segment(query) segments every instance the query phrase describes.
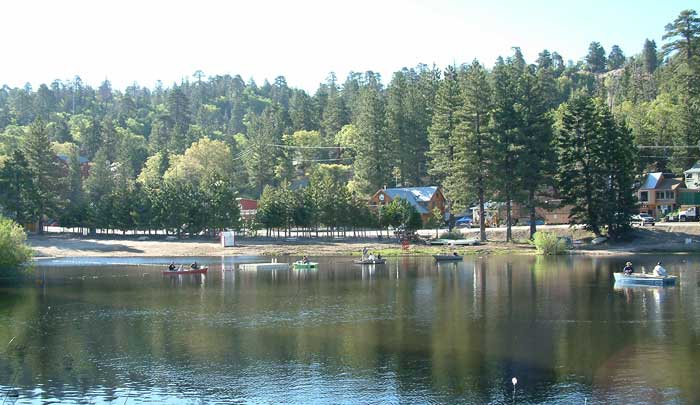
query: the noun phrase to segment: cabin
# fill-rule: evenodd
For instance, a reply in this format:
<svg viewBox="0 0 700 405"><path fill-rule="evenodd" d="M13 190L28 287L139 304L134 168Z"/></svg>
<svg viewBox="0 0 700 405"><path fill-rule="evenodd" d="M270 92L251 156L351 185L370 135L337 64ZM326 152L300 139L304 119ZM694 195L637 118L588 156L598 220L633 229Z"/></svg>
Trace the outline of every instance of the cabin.
<svg viewBox="0 0 700 405"><path fill-rule="evenodd" d="M370 199L369 204L371 208L377 208L388 204L397 197L407 201L416 208L420 215L424 224L430 220L434 208L438 208L442 216L444 217L446 206L446 200L439 186L428 186L426 187L386 188L378 190Z"/></svg>
<svg viewBox="0 0 700 405"><path fill-rule="evenodd" d="M657 219L661 219L666 215L674 211L679 207L678 202L681 192L687 188L683 178L675 178L671 173L654 172L656 173L648 173L644 182L637 192L637 196L639 201L639 212L649 214Z"/></svg>
<svg viewBox="0 0 700 405"><path fill-rule="evenodd" d="M257 208L258 202L257 200L242 198L237 198L239 206L240 212L240 216L242 220L246 221L254 219L257 212Z"/></svg>
<svg viewBox="0 0 700 405"><path fill-rule="evenodd" d="M81 177L83 179L87 178L89 174L90 164L87 158L79 155L79 163L80 167ZM70 157L66 155L58 154L56 157L64 172L64 176L67 176L69 171Z"/></svg>

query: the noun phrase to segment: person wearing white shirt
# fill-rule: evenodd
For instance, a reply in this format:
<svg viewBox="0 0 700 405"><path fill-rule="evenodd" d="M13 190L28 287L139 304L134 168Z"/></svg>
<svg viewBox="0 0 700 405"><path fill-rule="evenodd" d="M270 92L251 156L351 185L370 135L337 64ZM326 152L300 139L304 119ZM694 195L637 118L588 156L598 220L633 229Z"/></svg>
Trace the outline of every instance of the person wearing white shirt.
<svg viewBox="0 0 700 405"><path fill-rule="evenodd" d="M661 266L661 262L657 262L657 263L653 270L653 275L656 276L663 277L667 276L667 272L666 269Z"/></svg>

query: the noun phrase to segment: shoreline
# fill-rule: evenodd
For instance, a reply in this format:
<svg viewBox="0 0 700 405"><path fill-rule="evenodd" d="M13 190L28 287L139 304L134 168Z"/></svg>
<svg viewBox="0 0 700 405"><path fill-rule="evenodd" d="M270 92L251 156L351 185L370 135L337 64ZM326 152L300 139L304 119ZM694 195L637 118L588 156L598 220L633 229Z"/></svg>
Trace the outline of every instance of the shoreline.
<svg viewBox="0 0 700 405"><path fill-rule="evenodd" d="M162 239L142 240L132 237L98 238L87 238L58 235L38 236L33 235L26 240L34 253L33 259L43 259L73 257L178 257L211 256L359 256L365 247L386 257L401 256L428 256L455 250L464 256L479 255L496 255L507 254L530 255L536 254L534 246L526 243L508 243L497 241L488 241L484 244L473 246L459 246L454 249L447 246L431 246L412 243L408 250L403 250L396 240L384 240L355 238L335 239L314 238L310 239L302 238L283 239L247 238L238 240L235 247L221 247L218 241L203 239L190 239L167 241ZM569 251L569 255L599 256L627 256L643 254L700 254L700 243L686 244L676 240L663 243L651 243L639 241L601 245L578 246Z"/></svg>

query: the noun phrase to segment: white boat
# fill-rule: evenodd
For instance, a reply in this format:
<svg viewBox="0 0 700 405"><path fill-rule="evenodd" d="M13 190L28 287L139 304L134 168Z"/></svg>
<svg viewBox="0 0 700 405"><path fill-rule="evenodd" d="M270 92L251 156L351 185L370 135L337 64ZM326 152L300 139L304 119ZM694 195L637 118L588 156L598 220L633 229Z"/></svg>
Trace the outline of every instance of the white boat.
<svg viewBox="0 0 700 405"><path fill-rule="evenodd" d="M668 276L657 276L650 274L638 273L634 273L627 275L621 272L615 272L614 276L616 284L626 284L649 285L675 285L676 281L678 277L670 275Z"/></svg>
<svg viewBox="0 0 700 405"><path fill-rule="evenodd" d="M297 261L293 263L293 268L296 269L314 269L318 268L318 263L316 262L309 262Z"/></svg>
<svg viewBox="0 0 700 405"><path fill-rule="evenodd" d="M383 259L368 259L354 260L354 264L366 265L386 264L386 259L382 258Z"/></svg>
<svg viewBox="0 0 700 405"><path fill-rule="evenodd" d="M463 256L457 255L433 255L436 261L459 261L463 260Z"/></svg>

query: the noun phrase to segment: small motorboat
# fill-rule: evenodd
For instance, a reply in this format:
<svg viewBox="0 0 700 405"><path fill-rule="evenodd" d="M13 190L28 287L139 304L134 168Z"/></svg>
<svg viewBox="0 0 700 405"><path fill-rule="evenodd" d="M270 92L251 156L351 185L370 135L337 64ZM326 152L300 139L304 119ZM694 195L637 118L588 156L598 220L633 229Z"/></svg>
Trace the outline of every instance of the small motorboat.
<svg viewBox="0 0 700 405"><path fill-rule="evenodd" d="M633 273L628 275L621 272L615 272L614 276L616 284L626 284L649 285L655 285L659 286L666 285L675 285L676 281L678 277L670 275L666 276L656 276L652 274L638 273Z"/></svg>
<svg viewBox="0 0 700 405"><path fill-rule="evenodd" d="M204 267L195 269L187 268L187 269L180 267L180 268L170 271L172 270L168 270L162 271L163 275L173 275L194 274L206 274L208 271L208 267Z"/></svg>
<svg viewBox="0 0 700 405"><path fill-rule="evenodd" d="M363 265L370 265L385 264L387 260L383 258L379 259L374 258L376 259L367 259L353 260L354 264Z"/></svg>
<svg viewBox="0 0 700 405"><path fill-rule="evenodd" d="M433 255L436 261L459 261L463 260L463 256L459 255Z"/></svg>
<svg viewBox="0 0 700 405"><path fill-rule="evenodd" d="M307 262L297 261L293 263L293 268L296 269L314 269L318 267L318 263L316 262Z"/></svg>

